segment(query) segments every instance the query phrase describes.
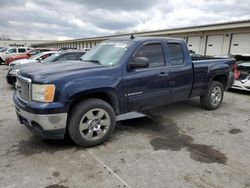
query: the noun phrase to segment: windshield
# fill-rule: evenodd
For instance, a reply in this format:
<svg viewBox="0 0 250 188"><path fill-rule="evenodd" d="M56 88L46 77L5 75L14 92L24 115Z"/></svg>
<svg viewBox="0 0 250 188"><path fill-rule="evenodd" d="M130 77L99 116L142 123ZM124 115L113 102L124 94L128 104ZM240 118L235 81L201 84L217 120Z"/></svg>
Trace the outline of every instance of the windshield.
<svg viewBox="0 0 250 188"><path fill-rule="evenodd" d="M104 41L92 49L84 55L81 58L82 61L87 62L91 62L101 64L105 66L113 66L117 64L119 64L118 63L126 52L131 43L130 41Z"/></svg>
<svg viewBox="0 0 250 188"><path fill-rule="evenodd" d="M61 54L62 53L56 53L52 55L47 58L46 58L41 62L44 63L48 63L52 62L58 58Z"/></svg>
<svg viewBox="0 0 250 188"><path fill-rule="evenodd" d="M42 54L43 53L38 53L40 54L37 54L33 56L32 55L29 59L35 60L39 58Z"/></svg>

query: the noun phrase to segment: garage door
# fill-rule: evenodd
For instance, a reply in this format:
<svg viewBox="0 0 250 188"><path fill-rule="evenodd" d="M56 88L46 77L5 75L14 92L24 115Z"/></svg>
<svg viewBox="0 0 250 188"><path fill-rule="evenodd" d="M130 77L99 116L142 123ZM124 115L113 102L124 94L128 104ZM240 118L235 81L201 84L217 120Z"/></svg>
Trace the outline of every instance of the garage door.
<svg viewBox="0 0 250 188"><path fill-rule="evenodd" d="M206 52L206 55L220 55L222 54L223 40L223 35L210 35L212 36L207 36Z"/></svg>
<svg viewBox="0 0 250 188"><path fill-rule="evenodd" d="M233 54L250 54L250 33L246 33L242 34L233 34L232 39L230 50L230 53Z"/></svg>
<svg viewBox="0 0 250 188"><path fill-rule="evenodd" d="M196 53L200 53L200 46L201 40L200 36L191 36L189 37L188 38L187 43L189 50L192 50L196 52Z"/></svg>

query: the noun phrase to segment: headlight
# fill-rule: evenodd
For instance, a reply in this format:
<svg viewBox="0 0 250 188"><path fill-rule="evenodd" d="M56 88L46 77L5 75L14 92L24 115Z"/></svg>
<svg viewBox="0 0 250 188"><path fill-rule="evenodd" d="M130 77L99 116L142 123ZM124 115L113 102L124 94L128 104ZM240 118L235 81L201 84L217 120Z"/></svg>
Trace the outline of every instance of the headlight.
<svg viewBox="0 0 250 188"><path fill-rule="evenodd" d="M17 67L21 64L19 63L15 62L17 63L11 63L10 62L9 67L13 68L11 67Z"/></svg>
<svg viewBox="0 0 250 188"><path fill-rule="evenodd" d="M55 85L51 84L44 85L38 84L32 84L32 99L33 101L44 102L53 102L55 93Z"/></svg>
<svg viewBox="0 0 250 188"><path fill-rule="evenodd" d="M19 71L19 69L13 69L15 70L10 70L9 74L12 75L17 75L17 74Z"/></svg>

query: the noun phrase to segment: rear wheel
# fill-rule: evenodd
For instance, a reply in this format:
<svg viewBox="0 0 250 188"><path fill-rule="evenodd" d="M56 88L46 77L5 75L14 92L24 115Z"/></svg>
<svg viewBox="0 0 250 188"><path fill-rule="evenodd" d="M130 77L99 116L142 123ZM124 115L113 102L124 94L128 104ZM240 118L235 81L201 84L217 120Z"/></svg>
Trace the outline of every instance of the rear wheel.
<svg viewBox="0 0 250 188"><path fill-rule="evenodd" d="M209 110L213 110L217 109L220 105L223 99L224 93L224 89L223 84L217 81L213 81L210 85L208 92L205 96L201 96L200 98L200 102L202 107Z"/></svg>
<svg viewBox="0 0 250 188"><path fill-rule="evenodd" d="M72 140L77 144L81 146L85 146L85 147L97 145L102 143L106 141L111 135L114 129L116 121L115 118L115 114L113 108L109 104L102 100L98 99L88 99L81 102L74 107L71 112L69 117L68 128L68 133Z"/></svg>

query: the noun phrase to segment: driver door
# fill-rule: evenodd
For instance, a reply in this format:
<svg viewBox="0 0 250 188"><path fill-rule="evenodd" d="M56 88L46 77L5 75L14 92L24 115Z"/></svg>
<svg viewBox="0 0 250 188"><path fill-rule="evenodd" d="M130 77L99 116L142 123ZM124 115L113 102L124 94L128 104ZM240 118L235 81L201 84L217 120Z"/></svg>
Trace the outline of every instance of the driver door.
<svg viewBox="0 0 250 188"><path fill-rule="evenodd" d="M142 108L155 106L160 105L167 103L170 99L170 89L168 84L169 78L168 73L168 69L166 65L164 53L162 43L148 43L141 46L136 52L131 59L130 62L133 62L135 58L139 57L148 58L148 67L140 68L129 69L123 77L123 86L124 92L128 105L131 110L137 110Z"/></svg>

